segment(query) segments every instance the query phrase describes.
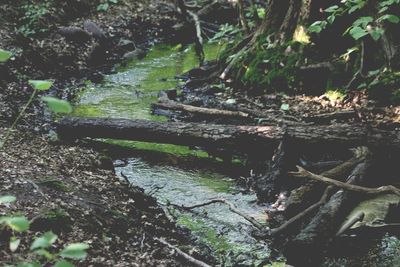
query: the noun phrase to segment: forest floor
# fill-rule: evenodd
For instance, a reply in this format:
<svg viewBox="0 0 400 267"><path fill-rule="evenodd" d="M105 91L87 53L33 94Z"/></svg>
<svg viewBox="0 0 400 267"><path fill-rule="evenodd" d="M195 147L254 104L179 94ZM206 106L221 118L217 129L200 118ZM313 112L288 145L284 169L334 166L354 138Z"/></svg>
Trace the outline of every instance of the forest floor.
<svg viewBox="0 0 400 267"><path fill-rule="evenodd" d="M54 141L51 135L44 134L51 128L48 116L44 114L41 102L36 99L32 106L14 131L0 154L0 195L15 195L17 202L0 209L0 215L18 214L25 215L31 222L31 228L28 234L17 235L23 240L16 252L11 253L8 247L11 233L3 229L0 234L0 264L14 264L18 262L30 260L29 246L35 237L48 230L54 231L60 238L52 250L57 251L67 243L78 242L87 242L90 246L87 259L78 263L77 266L187 266L173 251L153 238L165 238L169 243L190 244L187 233L170 223L155 199L145 195L141 190L119 180L113 171L113 165L111 160L92 150ZM174 18L168 15L168 8L163 1L136 1L129 6L115 6L106 13L73 14L79 17L71 21L62 10L52 15L56 17L56 24L49 21L47 27L51 34L44 38L28 39L21 38L15 31L18 21L12 18L20 11L12 2L0 5L3 14L7 14L0 28L0 47L14 52L14 56L8 65L8 74L3 72L0 80L5 80L5 84L0 84L0 138L4 137L10 125L32 92L27 83L29 79L55 79L55 84L51 93L72 100L84 80L97 75L99 71L110 68L122 56L116 47L98 66L89 66L87 62L95 43L91 43L83 47L66 42L63 38L53 36L58 26L82 25L84 20L91 19L106 29L108 33L116 38L131 40L144 47L162 37L168 35L163 32L162 22L167 21L166 28L174 23ZM190 245L187 250L195 251L194 245ZM161 14L167 7L166 14ZM67 87L72 89L60 90Z"/></svg>

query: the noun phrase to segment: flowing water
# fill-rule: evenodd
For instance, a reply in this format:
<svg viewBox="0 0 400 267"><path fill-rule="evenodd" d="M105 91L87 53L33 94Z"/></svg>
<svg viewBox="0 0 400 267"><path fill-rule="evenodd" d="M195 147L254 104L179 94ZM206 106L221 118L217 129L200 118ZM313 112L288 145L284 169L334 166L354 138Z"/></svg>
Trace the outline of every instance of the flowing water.
<svg viewBox="0 0 400 267"><path fill-rule="evenodd" d="M160 202L181 205L192 205L205 202L215 198L223 198L235 204L238 208L262 221L263 208L255 204L256 196L251 194L242 194L234 179L236 175L226 175L206 167L196 167L195 163L208 155L204 152L196 151L185 147L157 144L111 140L104 140L106 142L144 151L148 150L163 152L161 158L138 154L134 157L127 159L128 164L123 167L116 167L117 174L124 173L133 184L137 185L157 198ZM124 67L118 68L116 72L107 76L101 84L94 84L88 83L80 95L74 110L74 115L79 116L158 120L163 121L167 118L151 115L150 104L156 101L159 90L174 89L179 82L174 77L198 65L196 55L192 49L181 51L168 46L155 46L142 61L134 60ZM209 247L224 266L242 265L247 266L259 265L270 253L267 244L253 238L250 234L252 228L246 220L230 211L226 206L219 204L214 204L209 206L196 209L194 212L185 212L173 211L178 223L190 229L194 234L199 242ZM206 45L205 50L208 59L216 58L221 48L215 45ZM184 163L188 158L191 163L189 167Z"/></svg>

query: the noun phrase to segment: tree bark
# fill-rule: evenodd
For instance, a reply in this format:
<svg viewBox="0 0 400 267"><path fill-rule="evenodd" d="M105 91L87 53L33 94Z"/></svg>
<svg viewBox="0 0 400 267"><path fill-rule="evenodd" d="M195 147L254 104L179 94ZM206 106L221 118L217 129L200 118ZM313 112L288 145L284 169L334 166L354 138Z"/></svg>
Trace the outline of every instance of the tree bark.
<svg viewBox="0 0 400 267"><path fill-rule="evenodd" d="M386 131L368 128L360 124L342 124L325 126L301 126L291 127L269 126L245 126L171 122L159 122L142 120L64 117L58 124L58 131L63 138L80 138L84 137L101 138L109 138L140 141L192 146L196 145L206 147L238 150L245 152L259 151L272 145L276 146L281 141L285 135L298 145L317 146L330 146L346 148L363 145L368 145L382 149L400 149L400 131Z"/></svg>

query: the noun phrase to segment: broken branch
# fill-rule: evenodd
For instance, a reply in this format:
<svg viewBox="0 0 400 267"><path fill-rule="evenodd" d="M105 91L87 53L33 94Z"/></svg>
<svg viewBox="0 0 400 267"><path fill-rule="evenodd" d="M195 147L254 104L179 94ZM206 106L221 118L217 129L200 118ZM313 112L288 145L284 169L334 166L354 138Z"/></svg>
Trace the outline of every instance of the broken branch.
<svg viewBox="0 0 400 267"><path fill-rule="evenodd" d="M355 185L350 184L341 182L336 180L312 173L299 166L297 166L298 171L288 173L295 177L303 177L315 180L347 190L357 192L375 195L377 194L390 193L400 196L400 189L394 186L390 185L386 186L382 186L378 188L371 188Z"/></svg>

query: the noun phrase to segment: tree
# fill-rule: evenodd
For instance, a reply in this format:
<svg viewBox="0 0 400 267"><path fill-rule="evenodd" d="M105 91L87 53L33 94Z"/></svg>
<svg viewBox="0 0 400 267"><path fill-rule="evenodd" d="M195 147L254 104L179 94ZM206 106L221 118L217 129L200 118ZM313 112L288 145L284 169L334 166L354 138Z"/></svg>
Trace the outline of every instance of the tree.
<svg viewBox="0 0 400 267"><path fill-rule="evenodd" d="M332 59L343 60L339 57L351 49L351 60L344 63L348 66L350 78L341 85L348 89L356 89L362 84L378 78L383 69L396 70L400 68L400 38L396 33L400 19L400 0L379 1L375 0L328 1L316 0L270 0L267 5L265 18L262 23L254 32L249 34L229 52L235 56L223 59L224 69L220 77L223 79L232 78L239 80L245 76L252 63L258 56L263 57L263 62L269 62L266 67L272 70L280 67L272 64L269 57L275 57L277 53L287 53L294 45L294 36L300 32L304 33L310 39L311 43L306 42L296 51L298 59L290 62L293 69L298 69L307 62L319 63L332 61ZM314 53L307 53L307 47L314 46ZM370 71L381 69L371 79ZM253 68L260 69L264 68L259 60L259 65L254 65ZM276 48L270 53L265 53L266 49Z"/></svg>

